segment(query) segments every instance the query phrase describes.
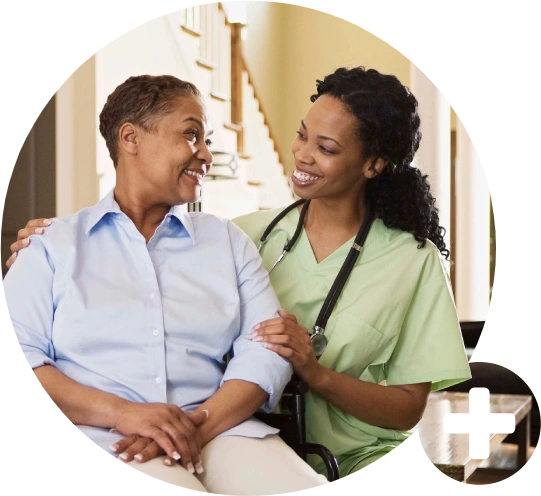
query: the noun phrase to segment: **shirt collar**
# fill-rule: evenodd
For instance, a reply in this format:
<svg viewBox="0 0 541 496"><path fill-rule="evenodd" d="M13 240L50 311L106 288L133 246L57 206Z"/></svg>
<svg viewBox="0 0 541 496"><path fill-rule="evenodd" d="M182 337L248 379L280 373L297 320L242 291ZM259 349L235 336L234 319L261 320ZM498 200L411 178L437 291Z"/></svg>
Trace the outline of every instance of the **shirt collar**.
<svg viewBox="0 0 541 496"><path fill-rule="evenodd" d="M182 224L189 235L191 239L193 244L195 244L195 232L191 216L189 214L182 206L176 205L171 206L169 213L165 217L170 216L175 218Z"/></svg>
<svg viewBox="0 0 541 496"><path fill-rule="evenodd" d="M102 198L98 203L91 208L90 214L89 214L85 231L85 234L88 234L102 219L106 215L110 213L122 213L117 203L114 198L114 189L113 189Z"/></svg>
<svg viewBox="0 0 541 496"><path fill-rule="evenodd" d="M92 207L86 224L85 234L88 234L108 213L116 213L123 214L119 206L114 197L114 189L113 189L102 198L97 204ZM166 217L170 216L174 217L182 224L191 238L194 245L195 243L195 233L193 223L191 217L182 206L176 205L172 205Z"/></svg>

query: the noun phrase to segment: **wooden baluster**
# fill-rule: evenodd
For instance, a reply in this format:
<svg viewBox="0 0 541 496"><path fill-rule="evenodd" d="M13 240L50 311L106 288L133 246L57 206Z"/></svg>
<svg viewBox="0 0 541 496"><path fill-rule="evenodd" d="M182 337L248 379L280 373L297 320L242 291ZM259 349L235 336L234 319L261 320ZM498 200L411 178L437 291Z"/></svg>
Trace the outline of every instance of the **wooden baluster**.
<svg viewBox="0 0 541 496"><path fill-rule="evenodd" d="M242 25L237 22L231 25L231 115L232 124L243 125L243 76L244 64L242 54L242 41L241 37ZM242 129L238 133L238 149L239 153L244 153L244 133Z"/></svg>

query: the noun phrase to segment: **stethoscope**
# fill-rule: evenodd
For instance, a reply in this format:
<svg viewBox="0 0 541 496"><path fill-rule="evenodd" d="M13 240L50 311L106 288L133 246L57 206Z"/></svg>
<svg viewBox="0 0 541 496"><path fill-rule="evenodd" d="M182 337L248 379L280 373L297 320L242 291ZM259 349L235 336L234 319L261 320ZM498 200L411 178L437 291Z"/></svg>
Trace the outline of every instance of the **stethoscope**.
<svg viewBox="0 0 541 496"><path fill-rule="evenodd" d="M368 204L365 216L361 226L350 250L325 300L314 325L310 337L311 342L315 355L319 358L326 349L328 341L324 333L327 322L344 287L365 242L373 220L372 215L372 209L370 204ZM296 229L291 239L285 244L282 252L269 271L269 275L284 258L296 243L300 235L304 225L304 219L311 200L300 199L282 211L268 226L261 237L258 249L259 253L266 243L269 235L277 224L291 211L303 204Z"/></svg>

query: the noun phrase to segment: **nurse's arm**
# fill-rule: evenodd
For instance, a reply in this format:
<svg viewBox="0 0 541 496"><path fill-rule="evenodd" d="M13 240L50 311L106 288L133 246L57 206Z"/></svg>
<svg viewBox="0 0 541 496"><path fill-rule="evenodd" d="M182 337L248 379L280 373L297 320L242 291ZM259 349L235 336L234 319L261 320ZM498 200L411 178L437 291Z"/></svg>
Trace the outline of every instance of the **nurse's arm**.
<svg viewBox="0 0 541 496"><path fill-rule="evenodd" d="M309 386L311 390L337 406L342 410L369 424L384 428L399 430L408 430L416 425L423 414L430 388L430 383L384 386L363 381L331 370L321 365L315 357L306 328L298 325L295 316L284 311L280 311L280 317L260 323L251 335L253 341L266 344L267 348L290 360L296 372Z"/></svg>
<svg viewBox="0 0 541 496"><path fill-rule="evenodd" d="M314 379L310 385L310 389L341 409L366 423L383 428L399 430L408 430L414 427L420 420L425 409L431 386L430 382L416 384L385 386L367 382L322 367L320 375Z"/></svg>

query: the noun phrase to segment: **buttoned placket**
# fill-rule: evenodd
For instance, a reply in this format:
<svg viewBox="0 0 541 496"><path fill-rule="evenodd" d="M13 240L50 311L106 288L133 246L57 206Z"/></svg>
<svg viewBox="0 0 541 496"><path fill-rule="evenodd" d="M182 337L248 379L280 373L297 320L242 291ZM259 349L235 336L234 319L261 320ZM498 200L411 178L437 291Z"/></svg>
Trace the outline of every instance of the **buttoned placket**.
<svg viewBox="0 0 541 496"><path fill-rule="evenodd" d="M163 224L159 226L148 244L130 220L126 217L122 222L132 240L132 249L137 253L136 258L144 262L137 267L141 280L141 286L142 300L145 310L144 324L142 326L144 332L148 333L148 347L146 355L150 360L149 366L148 389L149 394L148 401L166 403L167 397L166 351L162 299L155 268L151 256L151 252L155 247L159 237L164 232L159 230Z"/></svg>

